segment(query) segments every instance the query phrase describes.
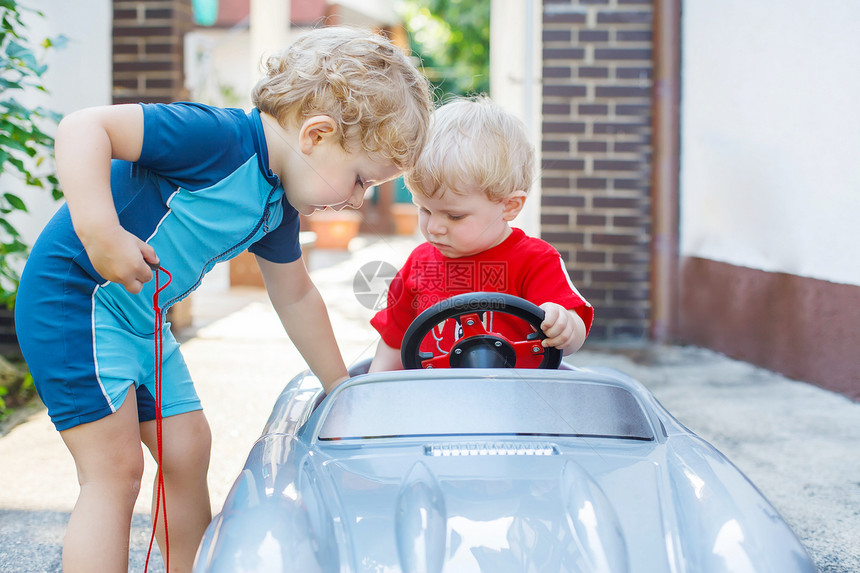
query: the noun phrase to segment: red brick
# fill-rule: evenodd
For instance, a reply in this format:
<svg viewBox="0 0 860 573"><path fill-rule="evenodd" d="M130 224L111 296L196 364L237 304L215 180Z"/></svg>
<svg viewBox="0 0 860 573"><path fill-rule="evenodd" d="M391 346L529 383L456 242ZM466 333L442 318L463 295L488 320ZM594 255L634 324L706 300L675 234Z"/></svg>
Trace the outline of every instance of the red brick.
<svg viewBox="0 0 860 573"><path fill-rule="evenodd" d="M577 178L575 184L577 189L588 189L592 190L597 189L607 189L607 179L603 178L589 177L581 177Z"/></svg>
<svg viewBox="0 0 860 573"><path fill-rule="evenodd" d="M615 33L615 39L619 42L635 42L650 43L652 40L652 34L650 30L617 30Z"/></svg>
<svg viewBox="0 0 860 573"><path fill-rule="evenodd" d="M627 178L613 178L612 183L614 188L620 190L634 190L638 191L648 188L649 182L643 179ZM647 164L641 164L641 168L647 167Z"/></svg>
<svg viewBox="0 0 860 573"><path fill-rule="evenodd" d="M569 102L563 103L544 103L542 107L542 111L544 115L561 115L566 116L570 115L571 111L571 106Z"/></svg>
<svg viewBox="0 0 860 573"><path fill-rule="evenodd" d="M572 39L572 35L571 31L567 30L544 30L542 34L542 38L544 43L558 42L570 42Z"/></svg>
<svg viewBox="0 0 860 573"><path fill-rule="evenodd" d="M609 68L605 67L586 66L582 66L578 68L578 77L583 78L596 78L601 79L609 77Z"/></svg>
<svg viewBox="0 0 860 573"><path fill-rule="evenodd" d="M607 270L605 271L592 271L592 276L594 280L607 283L619 283L645 281L648 281L648 273L641 271Z"/></svg>
<svg viewBox="0 0 860 573"><path fill-rule="evenodd" d="M596 135L611 134L635 134L641 132L645 128L650 127L641 123L623 122L595 122L593 126L593 131Z"/></svg>
<svg viewBox="0 0 860 573"><path fill-rule="evenodd" d="M566 214L550 213L542 213L540 217L541 223L543 225L569 225L570 221L570 215L565 213Z"/></svg>
<svg viewBox="0 0 860 573"><path fill-rule="evenodd" d="M641 80L646 79L650 80L652 77L652 68L643 66L635 67L623 67L619 66L616 70L616 78L621 79L626 79Z"/></svg>
<svg viewBox="0 0 860 573"><path fill-rule="evenodd" d="M548 121L543 123L543 133L547 134L552 133L558 134L559 133L580 134L585 132L585 122L550 122Z"/></svg>
<svg viewBox="0 0 860 573"><path fill-rule="evenodd" d="M609 30L581 30L579 33L578 38L580 42L605 42L609 41Z"/></svg>
<svg viewBox="0 0 860 573"><path fill-rule="evenodd" d="M555 195L552 194L542 193L541 198L541 202L542 206L583 207L585 206L585 198L581 196Z"/></svg>
<svg viewBox="0 0 860 573"><path fill-rule="evenodd" d="M651 90L650 86L645 87L631 86L625 86L605 85L596 87L595 93L597 97L614 98L649 98Z"/></svg>
<svg viewBox="0 0 860 573"><path fill-rule="evenodd" d="M544 66L542 69L542 76L545 78L572 78L572 71L570 66Z"/></svg>
<svg viewBox="0 0 860 573"><path fill-rule="evenodd" d="M613 151L620 153L638 153L644 150L642 149L648 145L641 142L633 142L615 141L613 144Z"/></svg>
<svg viewBox="0 0 860 573"><path fill-rule="evenodd" d="M571 23L586 23L586 14L583 12L548 12L545 8L543 18L544 24Z"/></svg>
<svg viewBox="0 0 860 573"><path fill-rule="evenodd" d="M607 259L607 254L602 251L577 251L576 254L576 261L579 263L605 263Z"/></svg>
<svg viewBox="0 0 860 573"><path fill-rule="evenodd" d="M574 232L542 232L541 236L543 239L551 244L572 244L579 245L583 244L585 236L584 233Z"/></svg>
<svg viewBox="0 0 860 573"><path fill-rule="evenodd" d="M597 22L603 24L627 24L631 23L650 24L652 17L651 11L615 11L613 12L599 12L597 15Z"/></svg>
<svg viewBox="0 0 860 573"><path fill-rule="evenodd" d="M651 60L652 54L650 49L640 48L596 48L594 56L596 60L612 60L616 61L631 60Z"/></svg>
<svg viewBox="0 0 860 573"><path fill-rule="evenodd" d="M548 97L559 96L568 98L585 96L587 92L586 86L580 85L547 85L545 84L542 89L543 95Z"/></svg>
<svg viewBox="0 0 860 573"><path fill-rule="evenodd" d="M558 59L565 60L582 60L585 56L585 50L582 48L545 48L543 51L543 56L544 60L554 60Z"/></svg>
<svg viewBox="0 0 860 573"><path fill-rule="evenodd" d="M570 189L570 178L566 177L541 177L541 187L544 189Z"/></svg>
<svg viewBox="0 0 860 573"><path fill-rule="evenodd" d="M541 143L541 148L543 152L570 152L570 141L565 141L543 140Z"/></svg>
<svg viewBox="0 0 860 573"><path fill-rule="evenodd" d="M155 26L135 25L129 26L115 25L113 32L114 37L132 37L136 38L141 37L151 37L168 36L173 32L170 26Z"/></svg>
<svg viewBox="0 0 860 573"><path fill-rule="evenodd" d="M594 169L597 171L636 171L642 168L641 163L637 161L617 160L594 160Z"/></svg>
<svg viewBox="0 0 860 573"><path fill-rule="evenodd" d="M546 158L541 161L541 166L544 171L551 170L559 170L580 171L584 169L584 160L580 159L558 159Z"/></svg>
<svg viewBox="0 0 860 573"><path fill-rule="evenodd" d="M640 198L632 197L599 196L601 197L594 197L592 201L595 208L623 209L637 209L641 207L642 201Z"/></svg>
<svg viewBox="0 0 860 573"><path fill-rule="evenodd" d="M600 153L608 151L608 143L605 141L579 141L577 144L577 151L582 152Z"/></svg>
<svg viewBox="0 0 860 573"><path fill-rule="evenodd" d="M644 104L616 104L615 109L616 115L635 116L649 116L651 112L651 106Z"/></svg>
<svg viewBox="0 0 860 573"><path fill-rule="evenodd" d="M576 217L576 224L579 226L605 226L607 223L607 217L603 215L599 215L586 213L579 213Z"/></svg>

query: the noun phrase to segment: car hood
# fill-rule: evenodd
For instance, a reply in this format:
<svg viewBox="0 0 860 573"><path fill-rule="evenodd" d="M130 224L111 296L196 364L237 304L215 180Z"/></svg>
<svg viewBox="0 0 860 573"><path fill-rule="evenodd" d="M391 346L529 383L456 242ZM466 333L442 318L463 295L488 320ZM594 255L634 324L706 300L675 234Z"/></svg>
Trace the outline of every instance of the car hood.
<svg viewBox="0 0 860 573"><path fill-rule="evenodd" d="M318 492L341 519L339 526L349 555L343 555L367 571L629 571L629 553L663 545L664 518L659 506L660 476L657 464L621 454L583 452L574 461L551 442L507 441L476 441L470 442L426 444L393 448L387 454L331 459L307 467L323 476ZM637 536L626 539L624 523L637 531ZM664 551L661 563L651 563L659 569L668 570ZM626 447L641 451L641 444Z"/></svg>

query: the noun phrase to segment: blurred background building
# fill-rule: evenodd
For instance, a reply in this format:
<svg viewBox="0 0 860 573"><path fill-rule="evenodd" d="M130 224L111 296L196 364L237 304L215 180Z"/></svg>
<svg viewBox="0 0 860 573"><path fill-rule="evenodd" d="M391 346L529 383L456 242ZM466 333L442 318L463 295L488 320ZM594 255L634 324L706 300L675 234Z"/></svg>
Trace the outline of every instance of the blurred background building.
<svg viewBox="0 0 860 573"><path fill-rule="evenodd" d="M488 85L492 97L519 115L529 127L540 153L541 174L519 225L549 241L563 254L574 282L598 310L590 343L692 342L860 399L860 262L858 214L860 210L860 111L849 98L860 90L860 4L853 0L832 0L824 7L801 0L775 0L711 2L703 0L488 0L489 79L477 77L472 86ZM354 24L381 29L405 47L416 45L400 0L199 0L39 0L46 19L34 19L33 28L47 36L63 33L69 45L50 54L47 104L63 114L82 107L115 102L196 100L246 108L261 56L288 44L302 29L325 24ZM403 199L403 189L388 188L362 209L364 232L393 232L392 205ZM33 195L25 232L33 238L56 206ZM426 7L463 11L466 1L425 0Z"/></svg>

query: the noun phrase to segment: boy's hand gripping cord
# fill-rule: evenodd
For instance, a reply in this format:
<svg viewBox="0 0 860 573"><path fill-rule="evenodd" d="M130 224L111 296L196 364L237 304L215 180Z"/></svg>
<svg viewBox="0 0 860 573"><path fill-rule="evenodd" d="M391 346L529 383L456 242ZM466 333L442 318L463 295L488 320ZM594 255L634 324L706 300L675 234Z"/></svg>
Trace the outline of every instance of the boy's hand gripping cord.
<svg viewBox="0 0 860 573"><path fill-rule="evenodd" d="M151 265L155 275L155 291L153 295L153 306L155 318L154 343L154 376L157 446L157 478L155 512L153 518L153 528L146 559L144 573L146 573L154 540L159 513L159 506L163 509L164 534L165 538L164 555L165 569L169 572L169 543L166 498L163 475L162 464L162 413L161 409L162 395L163 336L162 331L163 321L162 310L159 305L159 295L170 283L172 279L171 273L157 265ZM160 271L167 275L167 281L164 285L160 285Z"/></svg>

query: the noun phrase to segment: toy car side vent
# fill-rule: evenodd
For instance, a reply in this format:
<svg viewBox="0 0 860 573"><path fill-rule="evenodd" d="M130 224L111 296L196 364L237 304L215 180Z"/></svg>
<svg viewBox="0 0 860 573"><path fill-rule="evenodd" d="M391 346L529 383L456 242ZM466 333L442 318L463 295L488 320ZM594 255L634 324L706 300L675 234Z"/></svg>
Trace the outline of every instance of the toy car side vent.
<svg viewBox="0 0 860 573"><path fill-rule="evenodd" d="M437 457L452 456L508 456L512 455L523 456L537 456L558 455L559 451L554 444L542 442L460 442L456 443L428 444L424 446L425 455Z"/></svg>

